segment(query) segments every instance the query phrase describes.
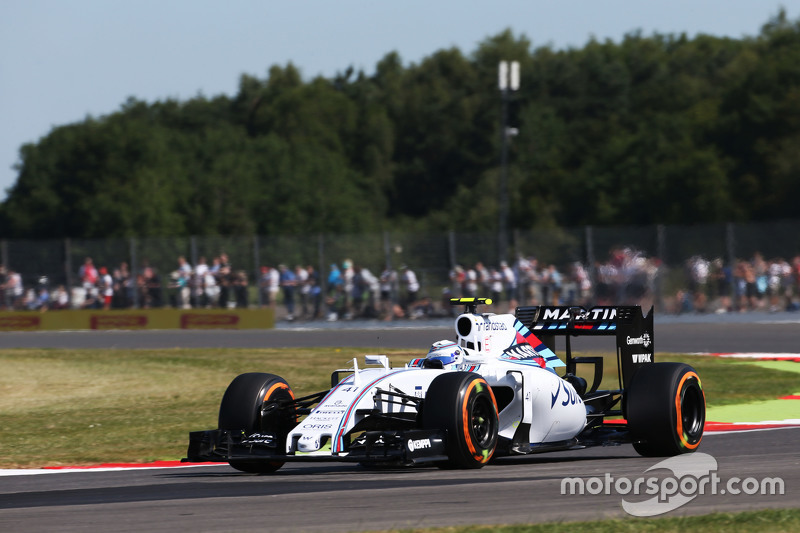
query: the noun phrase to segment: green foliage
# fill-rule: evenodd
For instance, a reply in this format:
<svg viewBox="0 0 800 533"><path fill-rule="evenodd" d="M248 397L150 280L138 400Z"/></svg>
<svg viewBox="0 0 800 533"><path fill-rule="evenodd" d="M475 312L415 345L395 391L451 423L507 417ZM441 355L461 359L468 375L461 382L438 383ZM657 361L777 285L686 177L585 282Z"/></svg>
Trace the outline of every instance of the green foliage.
<svg viewBox="0 0 800 533"><path fill-rule="evenodd" d="M509 124L520 131L511 141L508 173L511 227L523 230L557 227L711 223L797 217L794 200L800 192L800 22L790 21L782 10L755 37L736 40L706 36L628 34L621 42L591 40L581 49L555 50L548 46L533 49L531 41L508 30L483 40L469 56L454 48L434 52L419 63L406 65L395 51L380 59L372 76L349 68L331 78L303 79L295 65L271 66L264 79L242 74L237 95L148 103L131 98L112 114L56 127L38 142L21 146L18 179L0 209L0 238L30 238L344 233L399 227L421 231L486 231L498 227L501 99L497 86L497 61L520 61L523 87L509 101Z"/></svg>

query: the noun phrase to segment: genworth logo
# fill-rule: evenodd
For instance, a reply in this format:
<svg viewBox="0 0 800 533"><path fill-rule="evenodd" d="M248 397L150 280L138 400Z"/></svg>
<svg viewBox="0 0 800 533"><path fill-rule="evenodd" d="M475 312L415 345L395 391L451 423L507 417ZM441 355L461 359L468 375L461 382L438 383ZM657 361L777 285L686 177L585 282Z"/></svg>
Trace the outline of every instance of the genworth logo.
<svg viewBox="0 0 800 533"><path fill-rule="evenodd" d="M561 495L606 494L618 494L622 496L621 505L626 512L636 517L647 517L660 515L679 508L700 496L708 494L732 495L744 497L757 494L782 495L786 492L783 478L765 478L761 479L732 477L724 479L717 474L718 466L716 459L712 456L704 453L695 453L668 458L654 465L644 472L653 474L632 479L625 477L615 477L607 472L604 477L578 478L563 478L561 484ZM652 496L643 500L642 496ZM666 476L663 471L670 472Z"/></svg>

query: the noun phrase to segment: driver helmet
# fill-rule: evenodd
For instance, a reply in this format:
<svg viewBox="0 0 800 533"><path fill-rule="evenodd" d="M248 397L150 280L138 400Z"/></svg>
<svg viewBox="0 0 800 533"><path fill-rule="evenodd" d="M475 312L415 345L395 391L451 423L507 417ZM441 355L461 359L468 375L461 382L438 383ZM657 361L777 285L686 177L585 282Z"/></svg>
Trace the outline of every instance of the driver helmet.
<svg viewBox="0 0 800 533"><path fill-rule="evenodd" d="M443 340L433 343L426 357L426 361L439 361L444 369L455 369L462 362L463 356L463 351L455 342L448 340Z"/></svg>

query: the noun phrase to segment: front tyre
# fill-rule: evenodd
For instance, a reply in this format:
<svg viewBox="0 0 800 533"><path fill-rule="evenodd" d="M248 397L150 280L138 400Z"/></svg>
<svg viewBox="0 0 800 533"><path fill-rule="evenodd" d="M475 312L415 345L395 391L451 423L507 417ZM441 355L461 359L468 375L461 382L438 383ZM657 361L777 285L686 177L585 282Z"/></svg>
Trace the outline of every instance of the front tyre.
<svg viewBox="0 0 800 533"><path fill-rule="evenodd" d="M466 372L449 372L440 375L433 380L426 394L422 415L422 424L424 429L442 429L447 431L446 446L449 466L461 468L480 468L490 460L497 446L498 434L498 422L497 405L492 390L484 379L477 374Z"/></svg>
<svg viewBox="0 0 800 533"><path fill-rule="evenodd" d="M632 435L634 448L640 455L653 457L660 456L672 456L695 451L699 445L702 438L705 421L705 399L699 376L691 366L680 363L654 363L640 367L634 375L626 394L627 421Z"/></svg>
<svg viewBox="0 0 800 533"><path fill-rule="evenodd" d="M247 434L262 432L274 434L279 445L285 442L288 432L296 425L296 415L293 409L280 408L275 402L294 400L293 392L285 380L276 375L264 373L246 373L238 376L231 382L223 396L220 407L218 425L219 429L233 431L242 431ZM229 460L229 465L238 470L250 473L273 473L283 465L284 461L270 461L240 460Z"/></svg>

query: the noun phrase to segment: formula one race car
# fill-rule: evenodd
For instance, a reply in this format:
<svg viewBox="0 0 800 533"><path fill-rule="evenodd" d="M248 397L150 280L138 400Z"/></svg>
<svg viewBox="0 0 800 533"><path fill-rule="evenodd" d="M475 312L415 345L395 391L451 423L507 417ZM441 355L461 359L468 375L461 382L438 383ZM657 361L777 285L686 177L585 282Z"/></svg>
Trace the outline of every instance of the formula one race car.
<svg viewBox="0 0 800 533"><path fill-rule="evenodd" d="M225 392L220 405L218 429L191 433L186 462L225 461L238 470L255 473L274 472L287 461L336 460L378 465L434 462L442 467L479 468L495 457L631 442L639 455L668 456L695 451L702 440L705 418L705 399L698 374L689 365L654 361L652 308L645 317L638 305L588 308L555 306L519 307L514 314L479 314L476 306L492 302L481 298L451 299L453 305L465 305L465 312L455 319L455 340L435 342L426 357L415 358L402 368L391 368L386 355L366 355L364 369L354 359L352 369L333 371L330 390L297 398L285 379L266 373L245 373L235 378ZM616 337L619 389L599 390L603 374L603 357L572 357L570 337L586 335L608 335ZM565 363L554 354L556 335L566 337ZM591 384L575 373L579 365L589 365Z"/></svg>

